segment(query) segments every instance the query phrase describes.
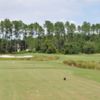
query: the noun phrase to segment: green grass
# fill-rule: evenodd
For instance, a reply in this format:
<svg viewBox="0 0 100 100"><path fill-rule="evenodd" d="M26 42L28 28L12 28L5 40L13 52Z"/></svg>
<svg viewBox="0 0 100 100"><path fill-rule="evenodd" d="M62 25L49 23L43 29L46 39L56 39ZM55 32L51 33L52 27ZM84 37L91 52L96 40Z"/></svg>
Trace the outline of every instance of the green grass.
<svg viewBox="0 0 100 100"><path fill-rule="evenodd" d="M25 60L0 60L0 100L100 100L100 71L96 70L83 69L77 68L73 68L69 66L64 65L62 62L65 60L70 59L75 60L94 61L99 62L100 60L100 55L65 55L67 56L62 55L48 55L46 54L45 56L48 56L53 57L58 56L59 58L60 59L41 61L33 60L29 61ZM39 57L40 55L44 57L44 55L45 54L33 54L33 56L37 56ZM67 79L65 82L63 79L66 75Z"/></svg>

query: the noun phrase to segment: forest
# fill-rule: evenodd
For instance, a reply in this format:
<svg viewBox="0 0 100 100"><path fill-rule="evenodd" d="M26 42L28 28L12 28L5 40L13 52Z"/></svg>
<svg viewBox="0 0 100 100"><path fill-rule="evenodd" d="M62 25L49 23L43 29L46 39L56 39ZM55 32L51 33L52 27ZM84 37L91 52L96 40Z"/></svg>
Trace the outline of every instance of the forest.
<svg viewBox="0 0 100 100"><path fill-rule="evenodd" d="M89 54L96 53L100 53L100 23L92 24L88 22L84 21L81 25L75 25L75 24L68 21L64 22L59 21L54 23L48 20L45 21L43 25L41 25L37 22L29 24L25 24L23 21L19 20L15 20L11 21L10 19L5 19L0 21L0 53L2 54L9 53L28 52L48 53L50 54L53 53L72 54L77 54L84 53Z"/></svg>

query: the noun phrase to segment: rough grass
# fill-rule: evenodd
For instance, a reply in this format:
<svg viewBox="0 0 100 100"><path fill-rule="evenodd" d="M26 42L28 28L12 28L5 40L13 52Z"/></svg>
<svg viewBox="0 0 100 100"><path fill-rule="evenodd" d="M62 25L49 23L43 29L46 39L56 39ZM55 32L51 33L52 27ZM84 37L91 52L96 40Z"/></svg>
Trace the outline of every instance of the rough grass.
<svg viewBox="0 0 100 100"><path fill-rule="evenodd" d="M64 64L75 67L82 68L91 69L95 69L100 70L100 63L99 62L91 61L77 61L71 60L67 60L62 62L64 63Z"/></svg>
<svg viewBox="0 0 100 100"><path fill-rule="evenodd" d="M100 76L100 71L96 70L82 69L74 67L67 66L62 63L63 60L70 59L70 58L73 60L75 57L78 60L85 58L86 61L87 57L87 55L86 59L84 55L82 56L77 55L72 57L61 55L44 55L42 56L52 57L56 56L60 58L56 60L41 61L39 60L0 60L0 100L100 100ZM93 54L94 59L92 58L91 60L92 54L90 58L90 60L88 56L89 61L97 61L98 57L96 59ZM67 79L65 82L63 79L65 76ZM35 54L37 55L32 55L35 56L41 56L43 55Z"/></svg>
<svg viewBox="0 0 100 100"><path fill-rule="evenodd" d="M39 56L35 56L31 59L33 60L38 61L47 61L58 60L60 58L57 56L48 56L43 55Z"/></svg>

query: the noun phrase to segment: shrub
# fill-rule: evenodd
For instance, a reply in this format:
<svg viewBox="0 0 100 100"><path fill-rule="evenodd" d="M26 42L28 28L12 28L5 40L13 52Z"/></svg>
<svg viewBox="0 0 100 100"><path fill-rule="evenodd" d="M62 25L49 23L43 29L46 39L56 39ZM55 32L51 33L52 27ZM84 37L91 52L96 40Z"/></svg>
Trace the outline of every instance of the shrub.
<svg viewBox="0 0 100 100"><path fill-rule="evenodd" d="M90 54L97 52L96 51L96 46L94 45L97 45L93 42L88 41L88 42L85 43L83 47L83 53Z"/></svg>
<svg viewBox="0 0 100 100"><path fill-rule="evenodd" d="M64 54L78 54L80 51L80 46L79 48L78 44L74 43L67 43L66 45L65 43L64 50Z"/></svg>
<svg viewBox="0 0 100 100"><path fill-rule="evenodd" d="M56 53L56 48L52 45L48 47L46 52L50 54L51 53Z"/></svg>

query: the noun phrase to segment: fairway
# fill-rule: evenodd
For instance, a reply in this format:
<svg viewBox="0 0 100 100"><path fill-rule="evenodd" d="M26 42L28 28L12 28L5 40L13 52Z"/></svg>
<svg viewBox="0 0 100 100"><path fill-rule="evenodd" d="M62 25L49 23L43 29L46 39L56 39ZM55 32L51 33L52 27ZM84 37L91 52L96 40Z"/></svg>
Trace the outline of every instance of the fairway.
<svg viewBox="0 0 100 100"><path fill-rule="evenodd" d="M94 70L85 69L73 68L69 66L64 65L62 62L67 59L73 59L80 60L78 59L84 60L99 61L100 59L100 55L89 55L91 56L83 55L77 55L79 56L73 55L72 56L56 55L59 56L59 59L55 60L47 61L29 61L25 60L21 61L17 60L0 60L0 100L100 100L100 71ZM67 78L64 82L63 78L65 77ZM53 55L45 55L48 56L55 56ZM39 54L35 54L38 55L39 57Z"/></svg>

